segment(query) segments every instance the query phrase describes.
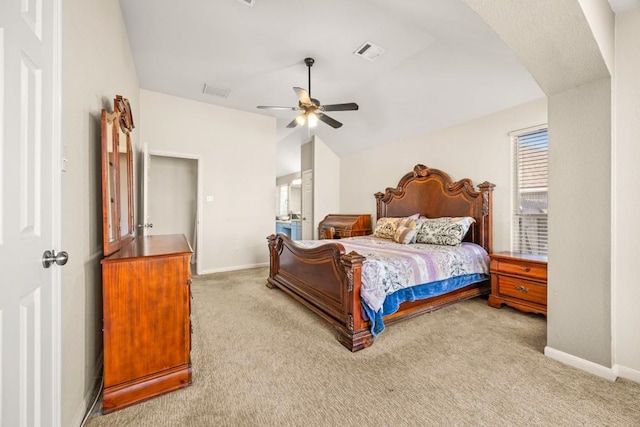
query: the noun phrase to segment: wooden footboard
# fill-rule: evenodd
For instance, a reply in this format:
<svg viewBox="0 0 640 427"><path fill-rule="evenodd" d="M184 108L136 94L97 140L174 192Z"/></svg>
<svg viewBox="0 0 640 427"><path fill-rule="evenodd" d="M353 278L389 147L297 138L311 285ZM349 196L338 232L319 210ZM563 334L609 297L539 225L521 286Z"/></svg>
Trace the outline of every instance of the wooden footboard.
<svg viewBox="0 0 640 427"><path fill-rule="evenodd" d="M268 236L270 259L270 271L266 286L280 288L331 324L338 331L338 340L352 352L368 347L373 341L373 337L368 329L368 324L362 317L360 298L361 270L364 257L354 252L346 254L343 245L333 242L314 248L300 248L284 234Z"/></svg>

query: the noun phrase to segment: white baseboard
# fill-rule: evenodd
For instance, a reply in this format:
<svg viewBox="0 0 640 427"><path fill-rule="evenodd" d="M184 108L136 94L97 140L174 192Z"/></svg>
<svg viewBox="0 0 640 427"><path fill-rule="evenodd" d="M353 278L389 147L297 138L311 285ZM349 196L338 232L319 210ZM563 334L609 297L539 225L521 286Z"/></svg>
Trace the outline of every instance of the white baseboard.
<svg viewBox="0 0 640 427"><path fill-rule="evenodd" d="M544 350L544 355L565 364L604 378L611 381L616 381L617 376L613 368L608 368L603 366L575 356L552 348L547 345Z"/></svg>
<svg viewBox="0 0 640 427"><path fill-rule="evenodd" d="M618 377L627 379L635 382L640 383L640 371L616 364L613 368L614 371Z"/></svg>
<svg viewBox="0 0 640 427"><path fill-rule="evenodd" d="M93 380L93 385L86 393L81 402L80 402L73 418L72 426L82 426L88 411L91 410L91 407L101 392L103 364L103 354L101 353L98 360L97 359L95 370L92 378Z"/></svg>
<svg viewBox="0 0 640 427"><path fill-rule="evenodd" d="M217 269L206 270L201 273L201 275L216 273L233 271L242 270L260 267L265 267L269 265L269 264L270 263L266 262L264 263L252 264L236 266L228 267Z"/></svg>

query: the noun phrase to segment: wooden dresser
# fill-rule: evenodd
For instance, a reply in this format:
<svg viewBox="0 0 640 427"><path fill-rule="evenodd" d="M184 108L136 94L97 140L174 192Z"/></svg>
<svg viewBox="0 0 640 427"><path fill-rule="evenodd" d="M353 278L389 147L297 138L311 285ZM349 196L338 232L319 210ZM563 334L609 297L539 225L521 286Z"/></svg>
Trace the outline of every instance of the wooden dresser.
<svg viewBox="0 0 640 427"><path fill-rule="evenodd" d="M372 234L371 219L371 215L367 214L366 215L360 214L351 215L347 214L329 214L319 223L318 230L318 235L320 239L327 238L341 238L367 235Z"/></svg>
<svg viewBox="0 0 640 427"><path fill-rule="evenodd" d="M190 304L190 260L192 249L183 235L138 236L117 252L102 259L103 279L103 312L104 370L103 413L107 413L173 390L189 386L192 374L190 357L191 343Z"/></svg>
<svg viewBox="0 0 640 427"><path fill-rule="evenodd" d="M519 310L547 315L547 256L525 254L509 252L501 252L490 255L491 291L488 302L491 307L500 308L503 303Z"/></svg>

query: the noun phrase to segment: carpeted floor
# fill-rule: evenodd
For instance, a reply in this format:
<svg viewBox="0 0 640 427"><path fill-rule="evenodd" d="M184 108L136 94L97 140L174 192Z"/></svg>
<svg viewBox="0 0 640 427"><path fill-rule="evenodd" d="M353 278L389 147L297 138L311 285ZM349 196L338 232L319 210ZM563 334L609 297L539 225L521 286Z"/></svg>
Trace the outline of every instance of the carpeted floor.
<svg viewBox="0 0 640 427"><path fill-rule="evenodd" d="M624 380L612 382L564 365L543 355L546 338L545 317L522 313L506 307L499 310L488 307L485 299L479 298L465 302L388 327L371 348L352 354L338 343L331 327L281 291L264 287L268 268L248 270L194 277L192 309L193 337L192 359L194 373L192 386L107 415L89 418L88 426L488 426L640 426L640 384Z"/></svg>

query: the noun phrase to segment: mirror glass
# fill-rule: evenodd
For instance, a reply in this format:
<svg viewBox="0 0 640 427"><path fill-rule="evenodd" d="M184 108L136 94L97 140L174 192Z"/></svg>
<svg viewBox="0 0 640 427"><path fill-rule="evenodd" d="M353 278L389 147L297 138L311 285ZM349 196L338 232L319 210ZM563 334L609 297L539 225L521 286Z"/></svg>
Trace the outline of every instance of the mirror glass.
<svg viewBox="0 0 640 427"><path fill-rule="evenodd" d="M118 140L118 167L119 173L118 177L119 187L119 221L121 240L133 235L133 231L132 216L133 218L132 195L130 190L132 187L132 161L130 137L127 133L123 132L121 127L119 127Z"/></svg>
<svg viewBox="0 0 640 427"><path fill-rule="evenodd" d="M111 253L117 244L119 238L118 223L118 208L117 173L117 159L115 155L117 151L117 136L118 128L117 115L114 113L108 113L102 109L101 123L102 176L103 222L103 242L105 254Z"/></svg>

